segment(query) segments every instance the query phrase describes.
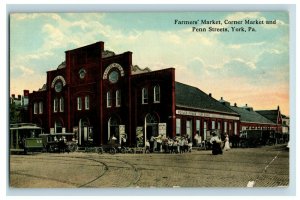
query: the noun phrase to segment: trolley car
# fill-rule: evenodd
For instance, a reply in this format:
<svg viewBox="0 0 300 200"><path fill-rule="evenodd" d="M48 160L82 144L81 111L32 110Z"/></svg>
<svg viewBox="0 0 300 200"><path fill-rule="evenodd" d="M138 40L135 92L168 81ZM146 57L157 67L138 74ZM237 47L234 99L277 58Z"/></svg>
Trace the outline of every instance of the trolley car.
<svg viewBox="0 0 300 200"><path fill-rule="evenodd" d="M43 148L42 138L38 137L42 132L42 128L36 125L37 124L27 123L19 123L17 124L10 124L10 153L23 153L25 154L30 151L32 152L35 151L41 151Z"/></svg>

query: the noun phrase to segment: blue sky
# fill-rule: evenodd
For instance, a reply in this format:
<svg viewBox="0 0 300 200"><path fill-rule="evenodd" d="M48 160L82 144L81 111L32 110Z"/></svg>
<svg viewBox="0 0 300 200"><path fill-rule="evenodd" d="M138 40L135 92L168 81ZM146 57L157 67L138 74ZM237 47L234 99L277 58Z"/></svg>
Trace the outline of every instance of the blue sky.
<svg viewBox="0 0 300 200"><path fill-rule="evenodd" d="M133 64L155 70L172 67L176 68L176 80L199 88L217 99L223 98L240 106L247 104L255 109L276 109L278 104L284 114L289 114L289 16L287 12L179 12L157 13L152 12L144 13L110 13L16 13L10 15L10 93L21 94L23 89L38 90L46 81L46 71L53 70L64 60L64 51L100 41L105 42L105 48L118 54L127 51L133 52ZM250 26L256 29L256 32L228 32L224 33L210 32L192 32L193 25L174 25L175 19L186 20L225 20L276 20L276 25L211 25L216 28ZM195 25L199 28L209 27L210 25Z"/></svg>

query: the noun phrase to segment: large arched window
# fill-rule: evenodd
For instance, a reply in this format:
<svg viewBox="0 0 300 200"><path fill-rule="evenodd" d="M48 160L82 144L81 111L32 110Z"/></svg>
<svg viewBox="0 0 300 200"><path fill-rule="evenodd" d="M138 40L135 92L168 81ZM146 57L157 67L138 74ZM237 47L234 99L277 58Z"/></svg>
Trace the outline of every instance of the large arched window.
<svg viewBox="0 0 300 200"><path fill-rule="evenodd" d="M61 121L57 120L56 122L55 120L55 133L62 133L62 125Z"/></svg>
<svg viewBox="0 0 300 200"><path fill-rule="evenodd" d="M147 88L143 88L142 91L142 104L148 104L148 89Z"/></svg>
<svg viewBox="0 0 300 200"><path fill-rule="evenodd" d="M120 121L119 117L118 117L114 115L108 120L108 138L107 138L109 142L113 142L113 140L115 140L114 142L119 143L120 140L119 135L119 129ZM116 138L113 139L113 137L114 137Z"/></svg>
<svg viewBox="0 0 300 200"><path fill-rule="evenodd" d="M157 84L154 88L154 103L159 103L160 101L160 86L158 85Z"/></svg>
<svg viewBox="0 0 300 200"><path fill-rule="evenodd" d="M144 127L145 125L145 130L144 145L146 141L147 140L151 140L152 137L157 137L158 135L158 128L159 118L157 114L155 113L148 113L145 117L145 122Z"/></svg>

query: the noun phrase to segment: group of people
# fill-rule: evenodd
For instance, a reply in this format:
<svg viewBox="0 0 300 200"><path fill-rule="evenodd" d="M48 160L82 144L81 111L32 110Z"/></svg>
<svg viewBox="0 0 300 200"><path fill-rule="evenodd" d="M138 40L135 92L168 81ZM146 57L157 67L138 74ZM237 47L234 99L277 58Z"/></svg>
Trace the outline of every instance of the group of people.
<svg viewBox="0 0 300 200"><path fill-rule="evenodd" d="M214 132L212 134L212 139L211 137L210 142L212 145L212 153L213 155L222 154L224 149L225 152L226 151L230 149L229 137L227 134L224 141L221 140L218 135ZM224 142L224 146L223 144Z"/></svg>
<svg viewBox="0 0 300 200"><path fill-rule="evenodd" d="M153 136L149 139L151 140L146 140L146 150L148 150L150 152L156 152L175 153L180 153L191 152L192 150L192 143L191 139L187 136L178 136L173 138L162 136L164 135L160 135L156 137Z"/></svg>

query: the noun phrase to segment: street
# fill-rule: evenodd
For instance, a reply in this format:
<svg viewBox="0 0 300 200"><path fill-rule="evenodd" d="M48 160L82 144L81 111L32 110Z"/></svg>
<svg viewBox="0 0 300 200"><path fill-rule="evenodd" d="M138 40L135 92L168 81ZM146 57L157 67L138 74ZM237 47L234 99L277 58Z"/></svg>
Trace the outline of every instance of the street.
<svg viewBox="0 0 300 200"><path fill-rule="evenodd" d="M10 179L9 183L11 188L84 188L139 187L171 188L178 187L248 187L249 181L253 181L251 187L268 187L289 186L289 151L282 145L275 145L256 148L237 148L226 151L221 155L212 155L210 150L194 150L190 153L178 154L152 153L154 154L117 154L113 155L106 153L102 154L90 153L37 153L30 155L10 155Z"/></svg>

